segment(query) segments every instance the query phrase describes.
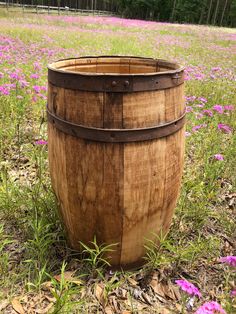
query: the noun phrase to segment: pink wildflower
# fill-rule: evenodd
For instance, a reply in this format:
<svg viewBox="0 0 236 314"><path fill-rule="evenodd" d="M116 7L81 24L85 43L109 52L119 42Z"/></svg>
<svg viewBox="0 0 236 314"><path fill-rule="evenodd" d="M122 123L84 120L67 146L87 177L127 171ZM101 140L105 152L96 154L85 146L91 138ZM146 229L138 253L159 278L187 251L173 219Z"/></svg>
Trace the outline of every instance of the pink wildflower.
<svg viewBox="0 0 236 314"><path fill-rule="evenodd" d="M225 108L224 109L229 111L233 111L234 110L234 106L232 105L227 105L223 107Z"/></svg>
<svg viewBox="0 0 236 314"><path fill-rule="evenodd" d="M14 72L10 74L10 78L14 80L19 80L20 78L18 74L19 73Z"/></svg>
<svg viewBox="0 0 236 314"><path fill-rule="evenodd" d="M47 145L48 143L48 142L42 139L37 141L34 143L37 145Z"/></svg>
<svg viewBox="0 0 236 314"><path fill-rule="evenodd" d="M202 111L204 115L211 117L213 116L213 114L211 110L207 109Z"/></svg>
<svg viewBox="0 0 236 314"><path fill-rule="evenodd" d="M195 73L195 78L198 80L204 80L202 79L206 76L202 73L197 73L196 75Z"/></svg>
<svg viewBox="0 0 236 314"><path fill-rule="evenodd" d="M224 159L223 155L221 154L215 154L214 157L215 160L223 161Z"/></svg>
<svg viewBox="0 0 236 314"><path fill-rule="evenodd" d="M188 113L193 111L193 108L190 106L186 106L185 112Z"/></svg>
<svg viewBox="0 0 236 314"><path fill-rule="evenodd" d="M29 86L29 83L25 80L21 79L23 80L19 80L20 86L22 88Z"/></svg>
<svg viewBox="0 0 236 314"><path fill-rule="evenodd" d="M195 313L196 314L226 314L226 313L219 303L218 303L214 301L210 301L212 302L207 302L202 305Z"/></svg>
<svg viewBox="0 0 236 314"><path fill-rule="evenodd" d="M33 96L32 99L33 104L34 103L37 102L38 98L37 100L37 96Z"/></svg>
<svg viewBox="0 0 236 314"><path fill-rule="evenodd" d="M32 75L31 73L30 78L34 79L38 79L39 77L39 75L35 73L33 74Z"/></svg>
<svg viewBox="0 0 236 314"><path fill-rule="evenodd" d="M183 291L187 292L187 294L194 296L198 296L200 299L201 295L201 294L198 288L191 283L186 280L176 280L175 282Z"/></svg>
<svg viewBox="0 0 236 314"><path fill-rule="evenodd" d="M191 102L193 102L198 98L195 96L187 96L185 97L186 101L187 104Z"/></svg>
<svg viewBox="0 0 236 314"><path fill-rule="evenodd" d="M195 132L200 129L207 126L206 124L199 124L201 125L197 125L192 128L192 131Z"/></svg>
<svg viewBox="0 0 236 314"><path fill-rule="evenodd" d="M236 267L236 256L227 256L225 257L221 257L220 260L221 263L225 263L229 265L230 266Z"/></svg>
<svg viewBox="0 0 236 314"><path fill-rule="evenodd" d="M9 95L10 94L9 89L4 86L0 86L0 96L1 94L4 95Z"/></svg>
<svg viewBox="0 0 236 314"><path fill-rule="evenodd" d="M221 124L218 124L218 129L225 133L231 133L232 132L232 128L230 126L223 124L219 123Z"/></svg>
<svg viewBox="0 0 236 314"><path fill-rule="evenodd" d="M234 297L232 298L236 297L236 289L235 289L233 290L232 290L230 294L232 296L230 297Z"/></svg>
<svg viewBox="0 0 236 314"><path fill-rule="evenodd" d="M207 99L203 97L200 97L197 99L204 103L208 102L207 101Z"/></svg>
<svg viewBox="0 0 236 314"><path fill-rule="evenodd" d="M196 113L195 115L196 119L201 119L203 116L203 114L201 113Z"/></svg>
<svg viewBox="0 0 236 314"><path fill-rule="evenodd" d="M34 91L38 94L39 92L40 94L41 87L37 85L33 86Z"/></svg>
<svg viewBox="0 0 236 314"><path fill-rule="evenodd" d="M4 77L4 75L1 71L0 74L0 79Z"/></svg>
<svg viewBox="0 0 236 314"><path fill-rule="evenodd" d="M34 69L37 70L41 69L41 67L39 63L40 62L34 62Z"/></svg>
<svg viewBox="0 0 236 314"><path fill-rule="evenodd" d="M219 67L214 67L210 70L217 72L215 71L220 71L222 69Z"/></svg>
<svg viewBox="0 0 236 314"><path fill-rule="evenodd" d="M211 108L216 111L220 114L223 114L224 110L223 106L219 105L216 105Z"/></svg>

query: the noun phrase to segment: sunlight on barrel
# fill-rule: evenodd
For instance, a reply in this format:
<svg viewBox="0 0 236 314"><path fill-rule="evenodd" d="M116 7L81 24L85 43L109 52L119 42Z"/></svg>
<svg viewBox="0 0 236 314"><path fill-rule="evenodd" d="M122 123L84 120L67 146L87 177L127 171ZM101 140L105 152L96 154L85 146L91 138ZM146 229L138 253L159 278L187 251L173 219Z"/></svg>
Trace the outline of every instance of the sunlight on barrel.
<svg viewBox="0 0 236 314"><path fill-rule="evenodd" d="M96 237L98 244L115 244L113 251L109 253L109 261L114 268L133 268L142 264L145 253L145 239L154 239L154 235L166 234L169 229L179 193L183 167L185 134L184 129L185 118L184 89L184 76L182 67L174 63L158 59L118 56L120 57L87 57L57 61L48 66L48 142L50 171L53 188L58 199L61 215L71 247L81 251L80 241L88 245Z"/></svg>

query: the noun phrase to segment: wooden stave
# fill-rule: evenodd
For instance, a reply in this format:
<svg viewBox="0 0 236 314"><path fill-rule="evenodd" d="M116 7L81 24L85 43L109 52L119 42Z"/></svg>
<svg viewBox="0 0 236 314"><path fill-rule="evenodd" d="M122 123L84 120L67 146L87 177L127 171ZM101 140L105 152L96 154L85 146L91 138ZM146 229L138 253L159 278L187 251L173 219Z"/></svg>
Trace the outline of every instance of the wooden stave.
<svg viewBox="0 0 236 314"><path fill-rule="evenodd" d="M79 143L79 149L84 149L89 150L88 159L85 163L92 164L91 157L91 152L97 156L96 161L104 158L105 151L107 160L114 158L119 166L117 168L112 164L115 170L113 174L113 181L116 180L115 187L111 192L111 182L106 183L99 201L97 200L93 210L90 210L90 217L86 219L91 223L95 210L96 214L96 223L92 223L92 227L84 224L80 228L82 230L78 237L78 230L73 227L73 222L77 219L82 221L85 216L78 218L78 213L75 213L75 209L71 210L70 217L67 211L61 210L66 229L72 231L72 233L68 233L69 241L74 248L80 250L78 239L83 242L87 243L93 239L92 234L97 233L98 242L113 243L119 242L122 244L116 247L116 253L112 254L112 265L115 267L128 267L135 264L144 255L145 251L143 247L145 237L153 238L152 234L147 235L146 229L155 229L157 232L158 226L153 226L155 220L160 216L160 219L165 222L163 233L167 232L170 224L176 202L179 192L183 164L184 142L184 128L166 138L139 143L106 144L91 143L90 141L74 139L69 135L63 134L51 125L49 125L49 151L50 171L52 178L52 184L62 208L69 208L70 206L67 198L71 195L68 190L66 193L62 191L64 187L59 185L61 181L56 172L53 163L56 157L62 152L61 165L57 159L57 167L62 167L63 161L66 166L73 164L67 157L69 151L71 153L72 148L68 146L68 142L73 143L72 146ZM168 188L165 186L163 191L157 193L162 193L162 199L166 199L161 206L164 208L160 215L159 210L155 209L148 214L142 214L136 215L137 220L144 219L143 225L148 224L153 227L143 227L144 231L142 235L137 237L138 231L134 232L133 228L130 224L128 218L134 216L136 208L126 210L124 205L126 200L129 204L127 193L133 189L132 184L129 186L130 179L125 172L127 167L131 167L128 161L133 153L133 149L137 145L141 146L139 154L136 160L140 160L142 156L143 146L151 146L150 150L154 152L158 149L154 146L162 147L164 142L174 153L178 155L174 163L171 163L172 170L165 166L165 173ZM75 123L85 123L99 127L139 127L143 127L143 120L137 119L138 113L134 114L133 123L128 112L132 98L134 96L134 101L137 105L139 98L143 104L150 93L145 91L143 96L141 91L134 94L130 93L122 94L122 106L118 103L114 112L113 101L117 102L116 97L108 93L103 94L96 92L95 93L70 90L56 87L49 84L49 98L48 105L51 110L55 109L52 99L55 98L55 88L57 95L57 101L62 102L68 99L68 95L73 95L72 100L76 98L82 93L78 98L91 96L91 100L98 99L95 103L101 104L101 98L103 98L102 105L106 108L102 123L93 117L84 121L79 120L77 115ZM184 109L183 86L178 86L178 93L173 89L156 92L162 94L161 99L172 103L166 106L165 114L158 116L159 121L166 121L177 117ZM115 215L105 211L101 205L105 203L110 205L109 200L114 197L118 211ZM66 119L72 119L67 106L61 102L57 109L57 114ZM173 100L179 98L181 103L181 108L173 108ZM104 225L108 225L113 220L115 221L109 229L113 230L104 230ZM156 118L150 116L147 125L151 125ZM88 234L87 237L82 237L88 228L94 230ZM169 194L173 194L172 198L168 200L167 190L169 190ZM76 169L71 169L71 174L77 174ZM168 155L166 148L162 159ZM95 167L94 171L100 172L100 167ZM97 183L102 182L97 173ZM66 168L61 173L66 177ZM127 119L123 119L126 111ZM72 187L72 181L67 184ZM132 200L136 204L140 203L136 198L136 203ZM176 148L174 143L179 143ZM177 187L174 190L172 184ZM158 95L153 95L153 99ZM135 229L140 229L140 225ZM99 226L95 227L98 222ZM107 188L107 192L103 191ZM134 189L140 189L140 187Z"/></svg>

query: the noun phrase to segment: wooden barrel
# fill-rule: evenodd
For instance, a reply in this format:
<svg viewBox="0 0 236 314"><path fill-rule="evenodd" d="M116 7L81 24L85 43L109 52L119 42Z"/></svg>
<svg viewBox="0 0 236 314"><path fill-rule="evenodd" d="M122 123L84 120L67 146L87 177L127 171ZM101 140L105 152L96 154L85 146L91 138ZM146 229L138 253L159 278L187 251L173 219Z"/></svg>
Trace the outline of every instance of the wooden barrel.
<svg viewBox="0 0 236 314"><path fill-rule="evenodd" d="M88 245L96 237L98 243L115 244L113 252L109 253L111 265L116 267L131 268L142 263L145 252L145 239L154 239L154 234L165 234L169 228L180 188L184 154L184 117L185 113L183 68L176 64L163 60L134 57L87 57L63 60L50 64L48 68L48 141L50 171L53 187L59 202L62 218L67 232L70 245L77 250L81 250L80 241Z"/></svg>

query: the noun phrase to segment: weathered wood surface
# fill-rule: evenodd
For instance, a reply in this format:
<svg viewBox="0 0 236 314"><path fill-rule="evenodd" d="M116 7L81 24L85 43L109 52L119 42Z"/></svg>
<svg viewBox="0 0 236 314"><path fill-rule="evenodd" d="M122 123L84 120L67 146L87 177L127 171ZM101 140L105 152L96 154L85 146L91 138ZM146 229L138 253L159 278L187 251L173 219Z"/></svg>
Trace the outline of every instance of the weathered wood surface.
<svg viewBox="0 0 236 314"><path fill-rule="evenodd" d="M144 245L145 238L153 239L155 234L166 233L170 225L179 192L183 165L184 151L184 128L169 136L153 140L130 143L102 143L80 139L63 133L49 123L48 127L49 155L50 170L53 186L59 202L61 214L68 234L69 241L72 247L79 250L81 241L88 244L96 236L98 242L108 244L115 243L114 252L110 253L112 265L128 267L140 262L145 253ZM90 92L66 89L49 84L48 93L48 105L51 112L68 121L83 125L102 128L140 128L153 126L174 120L182 115L185 109L184 104L183 84L176 87L163 90L131 93L114 93Z"/></svg>

